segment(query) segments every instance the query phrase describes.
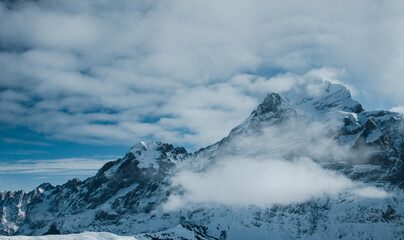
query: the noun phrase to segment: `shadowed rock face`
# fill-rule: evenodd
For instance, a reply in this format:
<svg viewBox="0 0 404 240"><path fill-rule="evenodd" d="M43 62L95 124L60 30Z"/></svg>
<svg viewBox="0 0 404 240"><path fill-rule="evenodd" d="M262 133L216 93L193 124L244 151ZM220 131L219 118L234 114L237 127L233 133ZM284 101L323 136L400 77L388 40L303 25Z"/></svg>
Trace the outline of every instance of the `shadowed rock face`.
<svg viewBox="0 0 404 240"><path fill-rule="evenodd" d="M282 112L291 107L291 105L288 100L276 93L272 93L267 95L263 102L259 105L253 114L255 116L263 115L269 113L277 113L280 115Z"/></svg>
<svg viewBox="0 0 404 240"><path fill-rule="evenodd" d="M227 137L212 145L190 154L183 148L164 143L154 142L141 142L132 147L123 158L106 163L94 176L82 181L75 179L56 187L49 184L43 184L29 193L19 192L2 192L0 202L1 217L0 228L3 235L25 234L36 235L90 231L108 231L118 234L132 234L148 233L140 236L150 239L237 239L237 232L260 233L262 237L269 235L290 238L354 238L364 233L369 238L378 238L378 232L387 229L392 233L388 237L400 239L404 234L403 217L404 157L403 122L401 114L384 111L366 112L360 104L353 100L348 90L342 86L324 82L308 88L296 89L282 94L270 93L245 121L231 131ZM325 135L340 145L361 153L361 149L373 149L366 162L372 165L368 168L357 168L353 163L337 162L325 166L347 176L352 179L383 187L396 192L385 199L361 200L349 200L349 196L340 196L335 199L326 197L299 204L262 209L257 207L242 210L224 206L194 210L185 209L172 212L165 212L162 206L172 191L171 179L179 166L185 163L195 168L204 168L214 163L219 156L236 155L249 150L235 145L244 137L260 138L268 127L276 127L281 126L284 133L302 130L302 126L312 122L318 122L327 126ZM348 224L356 227L347 230L343 227Z"/></svg>

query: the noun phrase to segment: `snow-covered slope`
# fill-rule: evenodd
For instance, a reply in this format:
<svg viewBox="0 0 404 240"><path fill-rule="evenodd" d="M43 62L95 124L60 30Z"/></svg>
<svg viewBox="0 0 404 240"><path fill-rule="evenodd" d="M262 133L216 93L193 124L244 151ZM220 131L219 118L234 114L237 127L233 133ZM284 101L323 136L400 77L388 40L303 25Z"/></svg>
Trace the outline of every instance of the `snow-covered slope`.
<svg viewBox="0 0 404 240"><path fill-rule="evenodd" d="M228 136L214 144L190 154L183 148L156 142L142 142L136 145L121 159L108 163L100 169L96 175L83 181L73 179L61 186L41 185L30 193L18 192L5 192L1 194L0 205L2 209L0 228L3 235L24 235L63 234L87 231L104 232L133 236L139 239L266 239L270 236L276 239L337 239L404 239L404 163L404 126L401 114L384 111L367 111L357 102L352 99L349 91L343 86L320 81L314 81L283 93L270 93L245 121L231 131ZM364 192L356 195L351 192L341 192L335 196L326 195L312 198L308 201L291 204L277 204L266 207L248 206L235 206L219 203L211 205L194 205L168 211L164 207L170 196L186 194L182 188L172 184L173 176L185 169L196 172L208 171L224 158L240 156L247 158L266 157L289 161L301 157L312 159L323 167L342 175L366 187L377 187L388 193L380 197Z"/></svg>
<svg viewBox="0 0 404 240"><path fill-rule="evenodd" d="M184 148L176 148L168 144L152 142L147 143L143 142L136 145L128 152L124 158L105 164L95 176L82 181L75 179L69 181L63 185L54 187L49 185L41 191L34 200L23 200L20 204L25 208L25 217L19 222L14 221L14 214L10 214L8 210L14 207L13 197L6 197L0 203L4 209L2 217L6 220L3 226L3 234L22 234L35 235L78 232L83 231L108 231L123 234L134 232L153 231L172 226L171 217L162 218L162 213L158 215L149 213L166 200L167 196L165 188L169 185L168 178L176 163L183 160L187 153ZM9 221L17 224L12 228L8 227Z"/></svg>

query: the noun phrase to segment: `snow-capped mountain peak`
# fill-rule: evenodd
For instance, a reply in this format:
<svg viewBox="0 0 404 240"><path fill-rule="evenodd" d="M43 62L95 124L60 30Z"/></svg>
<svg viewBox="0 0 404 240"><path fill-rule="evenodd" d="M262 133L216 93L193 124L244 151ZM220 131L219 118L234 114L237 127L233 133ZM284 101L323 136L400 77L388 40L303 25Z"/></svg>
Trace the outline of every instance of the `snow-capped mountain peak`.
<svg viewBox="0 0 404 240"><path fill-rule="evenodd" d="M115 174L120 171L124 171L128 166L132 166L137 169L153 169L157 171L163 169L168 169L167 166L174 166L184 159L188 154L184 147L174 147L173 145L165 143L152 141L141 141L133 146L126 154L124 158L118 160L110 163L105 166L101 169L104 175L109 177Z"/></svg>
<svg viewBox="0 0 404 240"><path fill-rule="evenodd" d="M241 134L247 135L260 133L262 129L268 126L273 125L280 123L284 123L297 117L297 113L295 108L288 99L277 93L271 93L267 95L262 103L258 105L256 109L252 112L248 118L243 121L240 125L232 129L229 135L230 136Z"/></svg>
<svg viewBox="0 0 404 240"><path fill-rule="evenodd" d="M336 110L347 111L357 113L363 111L362 105L352 99L350 91L347 88L340 84L334 84L327 81L316 80L305 84L299 85L288 91L282 93L289 101L303 110L307 112L317 112L338 111Z"/></svg>
<svg viewBox="0 0 404 240"><path fill-rule="evenodd" d="M260 115L271 113L275 113L280 111L284 111L291 108L291 103L285 98L279 94L277 93L270 93L265 97L264 101L260 104L259 105L253 114Z"/></svg>
<svg viewBox="0 0 404 240"><path fill-rule="evenodd" d="M340 84L334 84L330 82L317 80L312 81L300 84L288 91L277 93L270 93L264 99L245 121L231 131L230 135L237 134L244 132L248 134L261 131L263 128L280 123L284 124L288 122L293 125L296 119L300 118L304 118L309 121L328 121L333 118L338 118L338 122L349 114L357 119L357 115L364 112L362 105L352 99L350 91ZM359 119L364 121L364 118Z"/></svg>
<svg viewBox="0 0 404 240"><path fill-rule="evenodd" d="M176 164L180 161L187 155L187 151L183 148L175 147L173 145L165 143L152 141L142 141L135 145L128 151L127 156L133 154L134 158L139 162L138 168L144 168L153 167L157 166L159 161L166 161L171 162Z"/></svg>
<svg viewBox="0 0 404 240"><path fill-rule="evenodd" d="M353 100L349 91L341 85L328 82L314 81L297 86L288 92L269 93L246 120L232 130L227 137L190 155L184 148L165 143L146 141L134 145L123 158L106 163L96 175L82 181L76 179L55 187L44 183L30 193L18 192L1 193L0 202L1 234L9 235L20 234L36 235L93 231L107 231L124 235L136 235L140 239L266 239L270 236L282 239L384 239L403 239L403 221L404 155L403 120L401 115L385 111L365 111L359 103ZM328 156L336 149L355 153L352 158L366 158L366 163L354 162L348 164L337 162L324 166L355 181L380 187L395 194L385 194L383 198L356 198L344 193L331 197L326 196L312 199L304 203L274 206L263 208L252 206L241 208L229 206L200 206L196 209L182 209L166 213L163 206L174 192L180 197L184 190L171 184L181 167L195 168L203 175L206 166L213 166L223 157L243 155L249 157L263 153L289 161L300 154L305 154L315 161L323 156L318 151ZM268 137L264 137L268 129L274 130ZM311 123L321 123L313 128Z"/></svg>

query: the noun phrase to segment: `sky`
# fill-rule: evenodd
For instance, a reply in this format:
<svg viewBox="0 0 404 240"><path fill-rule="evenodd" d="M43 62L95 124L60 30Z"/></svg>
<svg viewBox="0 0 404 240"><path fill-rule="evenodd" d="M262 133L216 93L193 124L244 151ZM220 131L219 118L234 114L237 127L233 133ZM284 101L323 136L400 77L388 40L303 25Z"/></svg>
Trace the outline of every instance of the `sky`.
<svg viewBox="0 0 404 240"><path fill-rule="evenodd" d="M220 140L248 116L268 92L285 90L300 78L310 76L344 84L351 90L353 97L369 110L383 109L404 112L404 33L401 29L404 22L404 2L400 0L383 1L365 0L351 1L347 0L269 1L252 0L246 1L89 1L85 0L59 1L9 1L0 2L0 190L31 189L44 181L59 184L73 177L84 178L93 174L105 162L122 157L130 147L141 140L162 141L185 147L191 152Z"/></svg>

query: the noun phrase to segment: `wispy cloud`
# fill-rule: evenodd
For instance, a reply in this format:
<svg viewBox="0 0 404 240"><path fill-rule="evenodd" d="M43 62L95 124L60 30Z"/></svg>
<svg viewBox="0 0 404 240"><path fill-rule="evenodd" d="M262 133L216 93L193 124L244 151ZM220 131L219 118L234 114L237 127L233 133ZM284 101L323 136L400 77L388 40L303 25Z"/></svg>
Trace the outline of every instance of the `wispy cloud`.
<svg viewBox="0 0 404 240"><path fill-rule="evenodd" d="M19 149L15 150L5 150L1 152L1 154L10 155L22 155L43 154L48 153L47 151L39 150L32 150L22 149Z"/></svg>
<svg viewBox="0 0 404 240"><path fill-rule="evenodd" d="M32 141L20 139L10 138L4 137L1 139L3 142L10 143L14 143L30 145L45 146L52 146L52 144L44 142L38 141Z"/></svg>
<svg viewBox="0 0 404 240"><path fill-rule="evenodd" d="M49 176L56 175L91 175L96 173L99 168L101 168L106 162L117 159L110 158L106 159L104 158L100 159L92 158L67 158L63 159L39 160L20 160L15 162L7 163L0 163L0 174L41 174Z"/></svg>
<svg viewBox="0 0 404 240"><path fill-rule="evenodd" d="M398 107L394 107L389 110L393 112L397 112L403 114L404 114L404 106L396 106Z"/></svg>

